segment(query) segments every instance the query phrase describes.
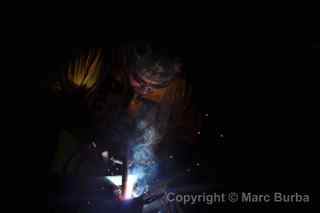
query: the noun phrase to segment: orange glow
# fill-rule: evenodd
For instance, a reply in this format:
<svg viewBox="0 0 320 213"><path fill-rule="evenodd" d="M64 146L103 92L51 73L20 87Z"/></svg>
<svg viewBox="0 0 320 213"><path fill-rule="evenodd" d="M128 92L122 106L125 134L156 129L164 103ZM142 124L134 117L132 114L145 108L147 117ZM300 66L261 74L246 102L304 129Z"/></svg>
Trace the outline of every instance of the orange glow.
<svg viewBox="0 0 320 213"><path fill-rule="evenodd" d="M101 50L100 50L96 53L95 53L91 51L87 56L83 56L83 55L76 61L74 63L70 63L68 69L67 76L67 80L72 83L75 87L82 88L89 90L93 89L95 87L98 80L100 76L101 72L102 63Z"/></svg>

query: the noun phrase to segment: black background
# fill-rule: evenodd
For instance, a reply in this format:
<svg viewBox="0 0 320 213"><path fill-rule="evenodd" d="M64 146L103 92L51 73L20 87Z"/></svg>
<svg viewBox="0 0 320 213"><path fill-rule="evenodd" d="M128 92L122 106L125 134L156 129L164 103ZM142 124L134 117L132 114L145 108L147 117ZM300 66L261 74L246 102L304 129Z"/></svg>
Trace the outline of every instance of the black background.
<svg viewBox="0 0 320 213"><path fill-rule="evenodd" d="M220 160L217 166L221 178L228 191L266 191L311 192L312 186L310 179L313 167L304 142L298 137L305 131L300 128L300 117L294 109L298 104L295 98L298 90L290 86L295 86L296 81L292 78L293 70L301 69L302 63L295 61L299 56L290 57L292 53L287 50L283 50L282 42L274 38L253 35L245 28L234 28L230 25L214 26L205 22L199 26L195 24L191 27L185 22L182 29L178 24L160 32L156 28L151 30L129 29L104 38L105 47L136 39L149 39L173 45L183 56L188 64L188 74L195 91L196 100L202 112L210 114L203 128L203 158L208 157L208 161ZM44 89L45 82L49 72L53 72L70 55L70 49L56 45L49 46L43 45L24 47L14 51L14 62L19 61L15 66L27 71L22 76L27 76L22 81L24 89L18 90L18 107L22 115L15 124L14 138L18 137L14 146L17 145L14 150L22 151L24 157L18 159L18 175L24 174L24 182L29 183L28 190L39 188L44 191L37 194L37 199L45 196L47 170L50 159L51 144L47 140L56 130L51 128L50 119L55 116L50 110L51 102ZM211 134L222 128L225 138L222 144L216 145L216 135ZM28 142L21 142L27 140L26 136L32 134ZM107 30L113 33L117 30Z"/></svg>

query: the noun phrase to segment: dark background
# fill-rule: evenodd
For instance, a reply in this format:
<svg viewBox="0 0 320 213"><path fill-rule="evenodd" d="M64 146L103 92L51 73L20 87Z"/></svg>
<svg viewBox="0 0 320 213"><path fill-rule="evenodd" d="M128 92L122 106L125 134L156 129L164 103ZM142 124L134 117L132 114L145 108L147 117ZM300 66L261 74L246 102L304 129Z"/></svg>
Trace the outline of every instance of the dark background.
<svg viewBox="0 0 320 213"><path fill-rule="evenodd" d="M296 134L292 127L295 117L290 115L290 110L287 106L286 100L292 95L283 84L286 80L284 75L286 71L282 70L282 64L277 64L279 58L275 55L268 55L267 49L261 50L266 47L262 45L253 46L227 40L219 40L203 37L195 37L188 39L174 38L147 38L170 48L183 58L188 78L194 89L194 101L203 115L208 113L209 117L204 119L204 125L201 131L201 142L200 157L210 162L214 170L218 169L218 176L227 187L234 187L243 189L266 190L278 189L293 190L297 187L305 186L298 177L303 177L307 166L302 164L302 157L303 147L296 152L298 148L292 139ZM41 133L46 142L40 146L46 149L49 160L54 144L47 141L54 140L56 128L51 122L56 117L53 100L48 95L45 89L47 77L58 69L61 64L67 61L76 48L56 48L49 47L38 49L36 57L41 58L41 66L46 70L40 70L41 81L41 96L38 114L40 118ZM107 49L131 40L111 40L105 45ZM218 137L221 132L225 138L221 141ZM209 167L208 173L212 172Z"/></svg>
<svg viewBox="0 0 320 213"><path fill-rule="evenodd" d="M320 42L312 42L312 48L320 48Z"/></svg>
<svg viewBox="0 0 320 213"><path fill-rule="evenodd" d="M312 191L311 176L312 166L309 162L312 156L308 154L306 147L299 138L304 132L299 126L300 118L293 109L297 101L292 101L297 93L296 89L290 87L295 82L291 77L292 69L300 68L288 55L282 56L288 52L283 52L278 41L264 40L239 35L232 38L231 33L218 35L199 32L195 35L184 31L173 35L161 34L150 34L147 39L156 41L172 48L185 59L189 79L194 89L195 101L201 112L209 114L209 118L205 119L203 128L201 132L202 142L199 154L203 160L209 162L208 173L214 172L218 174L218 178L228 191L275 191L308 193ZM33 142L23 145L28 151L31 163L36 168L30 177L30 182L35 183L42 189L46 189L46 181L34 181L45 178L51 158L57 129L51 121L55 118L52 100L46 91L46 84L49 74L54 72L72 53L72 48L52 46L39 46L21 49L19 55L28 57L25 64L30 65L30 72L36 83L35 97L31 100L20 93L21 101L27 103L25 124L23 130L27 134L32 134ZM104 45L106 49L131 40L145 38L137 35L133 38L107 38ZM225 139L221 142L217 136L217 132L223 132ZM28 168L22 167L20 172L29 173ZM19 92L25 94L23 90Z"/></svg>
<svg viewBox="0 0 320 213"><path fill-rule="evenodd" d="M21 27L10 23L10 30L3 30L9 38L4 37L1 41L8 46L2 50L3 54L1 72L10 75L2 77L2 85L6 88L2 94L3 118L3 126L13 128L3 130L2 151L4 158L3 176L11 181L5 184L9 188L5 195L13 195L13 202L11 206L19 206L24 210L29 205L36 207L43 203L46 210L47 170L53 149L52 144L56 130L50 120L54 117L52 101L47 94L44 86L49 73L55 72L61 62L67 59L71 48L64 46L81 46L89 41L88 46L111 46L129 40L151 38L164 42L171 41L182 44L181 52L189 54L188 63L192 64L191 80L196 91L198 102L203 112L209 112L209 118L203 130L205 136L202 156L209 159L213 156L219 160L218 167L223 181L232 192L238 189L249 191L278 191L313 192L316 185L312 182L317 167L315 163L316 149L312 150L311 145L318 142L309 136L317 128L314 123L301 118L310 118L317 121L314 114L310 114L308 97L316 101L317 94L313 96L317 82L305 84L304 78L308 73L310 63L308 51L298 50L297 40L289 33L281 34L287 24L279 21L276 16L275 20L270 20L270 10L265 14L262 7L252 9L252 5L233 5L229 4L225 7L218 5L202 8L192 2L191 9L168 7L164 10L146 10L141 6L142 11L124 8L112 17L105 16L109 11L97 15L104 23L100 25L95 21L87 19L86 13L81 12L71 20L63 19L59 22L57 18L46 20L49 11L44 10L32 20L28 20L29 14L18 19L19 23L24 20L28 22ZM225 136L223 144L215 147L215 128L222 128ZM313 52L311 65L316 65L312 71L318 74L320 53ZM313 35L312 46L317 43L319 36ZM35 22L39 25L33 28L29 25ZM51 14L61 16L55 9ZM313 87L305 93L302 89Z"/></svg>
<svg viewBox="0 0 320 213"><path fill-rule="evenodd" d="M200 144L196 146L195 156L197 156L208 165L208 177L210 177L210 173L216 174L219 168L219 180L224 183L222 170L226 169L221 165L229 159L223 153L225 144L224 137L227 137L228 131L225 127L228 118L226 114L228 105L226 103L228 97L226 96L228 88L225 74L227 63L226 59L222 56L214 53L209 55L207 53L213 49L214 44L198 40L194 41L189 41L173 39L147 39L153 41L156 45L166 47L176 55L180 56L184 64L184 68L187 74L187 79L193 88L193 101L201 115L203 124L200 137ZM41 50L42 57L46 58L46 71L41 72L40 84L41 98L39 110L43 137L47 140L45 148L46 149L48 166L49 167L54 151L59 123L57 119L62 116L58 114L56 100L48 93L48 82L60 68L62 64L68 62L73 55L78 53L80 48L45 48ZM108 55L108 49L124 44L132 40L112 40L103 48ZM221 64L221 68L217 69L217 63ZM223 133L223 138L219 137Z"/></svg>

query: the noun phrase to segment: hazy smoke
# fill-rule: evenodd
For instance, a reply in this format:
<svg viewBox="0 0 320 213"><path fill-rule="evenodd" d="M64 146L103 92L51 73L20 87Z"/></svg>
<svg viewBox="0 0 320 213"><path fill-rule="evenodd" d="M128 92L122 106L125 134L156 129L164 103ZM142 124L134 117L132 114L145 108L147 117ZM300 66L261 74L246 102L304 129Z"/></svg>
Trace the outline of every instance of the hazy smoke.
<svg viewBox="0 0 320 213"><path fill-rule="evenodd" d="M151 179L151 178L155 176L157 170L157 166L156 159L154 154L153 145L156 139L156 133L155 128L151 126L152 127L145 128L141 137L137 138L132 145L131 149L132 151L129 157L132 161L129 165L128 171L128 175L133 175L137 177L135 181L133 190L132 195L133 197L137 197L141 195L148 190L148 183ZM138 127L144 127L144 122L142 121L138 123Z"/></svg>

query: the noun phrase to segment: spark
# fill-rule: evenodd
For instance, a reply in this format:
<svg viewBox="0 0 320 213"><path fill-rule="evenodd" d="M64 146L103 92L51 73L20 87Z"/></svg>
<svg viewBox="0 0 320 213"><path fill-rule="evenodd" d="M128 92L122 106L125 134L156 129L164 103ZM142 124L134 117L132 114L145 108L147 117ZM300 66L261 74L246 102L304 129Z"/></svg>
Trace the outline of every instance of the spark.
<svg viewBox="0 0 320 213"><path fill-rule="evenodd" d="M123 162L112 157L109 159L114 162L113 163L122 165L123 163Z"/></svg>
<svg viewBox="0 0 320 213"><path fill-rule="evenodd" d="M101 153L102 157L107 159L109 155L108 151L105 151Z"/></svg>
<svg viewBox="0 0 320 213"><path fill-rule="evenodd" d="M92 142L93 147L96 148L96 143L94 142Z"/></svg>

